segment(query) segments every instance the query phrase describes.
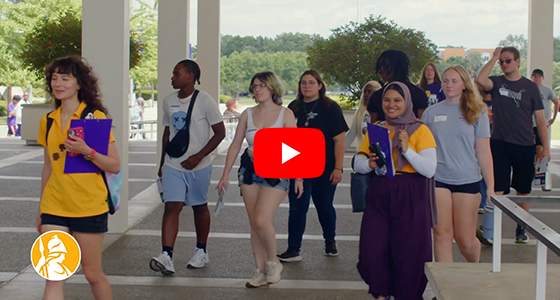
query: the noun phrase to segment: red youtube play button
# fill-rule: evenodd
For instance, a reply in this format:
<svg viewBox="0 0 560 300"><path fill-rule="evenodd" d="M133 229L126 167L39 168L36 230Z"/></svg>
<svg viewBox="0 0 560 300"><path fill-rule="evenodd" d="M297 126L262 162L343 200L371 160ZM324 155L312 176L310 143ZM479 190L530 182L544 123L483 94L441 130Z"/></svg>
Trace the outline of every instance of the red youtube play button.
<svg viewBox="0 0 560 300"><path fill-rule="evenodd" d="M301 128L271 128L258 130L254 138L253 157L255 171L258 176L265 178L281 178L285 179L302 178L314 178L323 174L325 165L325 142L323 133L319 129Z"/></svg>

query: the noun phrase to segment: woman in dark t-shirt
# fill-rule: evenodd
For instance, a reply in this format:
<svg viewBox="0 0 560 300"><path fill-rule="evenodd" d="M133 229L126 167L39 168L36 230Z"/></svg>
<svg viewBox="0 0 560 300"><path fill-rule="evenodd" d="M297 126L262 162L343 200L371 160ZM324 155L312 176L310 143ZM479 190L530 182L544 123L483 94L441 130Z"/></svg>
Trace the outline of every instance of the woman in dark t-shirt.
<svg viewBox="0 0 560 300"><path fill-rule="evenodd" d="M325 241L325 256L338 256L335 240L336 214L333 203L336 186L342 179L345 139L345 134L348 128L341 109L339 105L326 96L326 88L318 72L314 70L309 70L304 72L300 78L297 98L287 106L294 112L297 128L313 128L321 130L325 138L326 159L324 172L320 177L303 180L303 194L298 200L293 188L294 180L290 183L289 195L288 249L278 256L281 261L288 262L301 261L302 257L299 254L306 223L306 219L311 197L317 210Z"/></svg>
<svg viewBox="0 0 560 300"><path fill-rule="evenodd" d="M429 62L422 68L422 76L418 85L422 89L425 91L428 98L428 105L430 106L438 103L446 99L445 94L442 89L442 81L438 71L434 63Z"/></svg>

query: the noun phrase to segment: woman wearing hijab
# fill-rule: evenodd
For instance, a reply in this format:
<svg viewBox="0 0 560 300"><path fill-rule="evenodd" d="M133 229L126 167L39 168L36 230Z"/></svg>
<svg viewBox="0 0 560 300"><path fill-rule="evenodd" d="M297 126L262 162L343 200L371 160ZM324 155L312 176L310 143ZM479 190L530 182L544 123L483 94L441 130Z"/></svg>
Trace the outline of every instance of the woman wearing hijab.
<svg viewBox="0 0 560 300"><path fill-rule="evenodd" d="M358 109L354 115L350 130L347 131L345 142L345 151L353 143L356 138L360 141L364 138L363 137L367 130L367 123L371 123L371 117L367 111L368 102L372 94L382 88L380 83L376 81L369 81L363 88Z"/></svg>
<svg viewBox="0 0 560 300"><path fill-rule="evenodd" d="M378 168L377 162L378 157L369 151L370 143L366 134L359 150L368 156L357 154L354 166L356 171L363 174L374 172L378 176L373 176L366 194L366 205L362 221L360 237L358 271L369 287L369 292L376 299L385 299L391 295L397 300L421 300L427 283L423 265L432 259L431 240L431 228L434 212L431 200L431 186L428 179L434 176L437 164L435 139L426 125L414 116L410 92L407 86L401 82L392 82L384 88L382 108L386 116L386 122L379 124L389 130L389 138L392 142L392 157L396 173L393 179L385 176L386 167Z"/></svg>

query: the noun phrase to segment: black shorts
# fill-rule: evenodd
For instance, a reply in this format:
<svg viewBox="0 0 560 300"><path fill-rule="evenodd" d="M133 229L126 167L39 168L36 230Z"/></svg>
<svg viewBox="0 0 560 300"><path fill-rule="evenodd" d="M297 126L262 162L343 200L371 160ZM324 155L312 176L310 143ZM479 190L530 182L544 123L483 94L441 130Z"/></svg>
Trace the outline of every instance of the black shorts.
<svg viewBox="0 0 560 300"><path fill-rule="evenodd" d="M533 131L536 139L535 138L536 142L536 146L542 146L542 142L539 135L537 127L533 127Z"/></svg>
<svg viewBox="0 0 560 300"><path fill-rule="evenodd" d="M518 145L499 140L491 139L490 143L492 152L495 187L495 192L502 192L509 195L510 187L514 188L518 193L525 194L530 194L532 189L532 185L535 175L535 165L536 145L526 146ZM513 168L513 178L510 176Z"/></svg>
<svg viewBox="0 0 560 300"><path fill-rule="evenodd" d="M71 232L94 233L104 233L108 231L108 212L100 215L89 217L73 218L56 216L48 214L41 214L41 225L54 225L67 227Z"/></svg>
<svg viewBox="0 0 560 300"><path fill-rule="evenodd" d="M436 188L442 188L447 189L452 193L461 193L472 194L476 194L480 193L481 189L480 188L480 181L473 183L458 185L453 185L444 183L437 181L436 182Z"/></svg>

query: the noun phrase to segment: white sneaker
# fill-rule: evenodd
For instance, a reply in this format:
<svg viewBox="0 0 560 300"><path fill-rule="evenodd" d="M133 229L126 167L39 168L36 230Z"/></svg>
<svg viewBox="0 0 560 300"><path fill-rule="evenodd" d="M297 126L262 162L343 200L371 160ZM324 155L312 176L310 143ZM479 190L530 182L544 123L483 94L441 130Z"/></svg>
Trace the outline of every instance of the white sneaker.
<svg viewBox="0 0 560 300"><path fill-rule="evenodd" d="M247 281L245 286L248 288L255 288L268 285L267 284L267 278L266 274L262 272L258 269L257 268L253 277Z"/></svg>
<svg viewBox="0 0 560 300"><path fill-rule="evenodd" d="M281 274L283 267L282 263L278 261L273 262L267 261L266 264L267 273L266 271L267 283L269 284L273 284L279 282L281 278Z"/></svg>
<svg viewBox="0 0 560 300"><path fill-rule="evenodd" d="M202 249L198 248L195 248L195 251L192 257L189 261L187 265L187 268L192 269L204 268L205 264L209 262L209 258L207 253Z"/></svg>
<svg viewBox="0 0 560 300"><path fill-rule="evenodd" d="M173 260L171 258L166 251L162 252L158 257L153 257L150 262L150 268L156 272L160 272L164 275L171 275L175 273Z"/></svg>

